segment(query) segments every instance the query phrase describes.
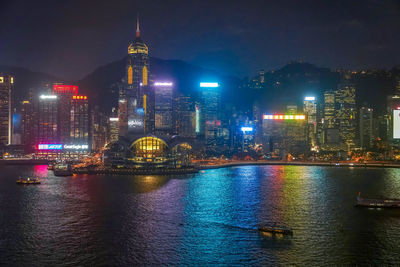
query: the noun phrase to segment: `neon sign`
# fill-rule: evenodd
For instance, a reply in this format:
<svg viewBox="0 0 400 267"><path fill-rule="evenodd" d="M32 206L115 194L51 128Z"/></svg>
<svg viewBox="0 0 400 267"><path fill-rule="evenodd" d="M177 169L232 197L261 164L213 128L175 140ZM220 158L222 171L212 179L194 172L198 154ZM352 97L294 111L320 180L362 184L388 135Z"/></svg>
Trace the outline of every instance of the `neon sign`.
<svg viewBox="0 0 400 267"><path fill-rule="evenodd" d="M77 145L74 144L70 145L64 145L64 149L77 150L82 150L87 149L90 147L86 144L82 145Z"/></svg>
<svg viewBox="0 0 400 267"><path fill-rule="evenodd" d="M243 126L245 127L241 127L241 131L244 132L252 132L253 131L253 127Z"/></svg>
<svg viewBox="0 0 400 267"><path fill-rule="evenodd" d="M214 87L219 87L219 83L217 82L200 82L200 87L211 87L216 88Z"/></svg>
<svg viewBox="0 0 400 267"><path fill-rule="evenodd" d="M171 82L156 82L155 81L154 86L168 86L169 87L173 85L173 83Z"/></svg>
<svg viewBox="0 0 400 267"><path fill-rule="evenodd" d="M57 96L55 95L40 95L40 99L57 99Z"/></svg>
<svg viewBox="0 0 400 267"><path fill-rule="evenodd" d="M305 97L305 101L315 101L316 98L311 96L307 97Z"/></svg>
<svg viewBox="0 0 400 267"><path fill-rule="evenodd" d="M73 99L77 99L78 101L78 99L81 100L86 100L87 98L87 96L81 96L75 95L74 94Z"/></svg>
<svg viewBox="0 0 400 267"><path fill-rule="evenodd" d="M61 144L39 144L38 147L39 150L61 150L63 147L63 145Z"/></svg>
<svg viewBox="0 0 400 267"><path fill-rule="evenodd" d="M286 115L278 114L280 115L274 114L276 115L263 115L263 119L266 120L303 120L305 119L305 115Z"/></svg>
<svg viewBox="0 0 400 267"><path fill-rule="evenodd" d="M119 118L115 117L117 118L109 118L109 121L118 122L119 120Z"/></svg>
<svg viewBox="0 0 400 267"><path fill-rule="evenodd" d="M54 84L53 87L53 94L62 94L77 95L78 93L78 86L74 85L64 85Z"/></svg>

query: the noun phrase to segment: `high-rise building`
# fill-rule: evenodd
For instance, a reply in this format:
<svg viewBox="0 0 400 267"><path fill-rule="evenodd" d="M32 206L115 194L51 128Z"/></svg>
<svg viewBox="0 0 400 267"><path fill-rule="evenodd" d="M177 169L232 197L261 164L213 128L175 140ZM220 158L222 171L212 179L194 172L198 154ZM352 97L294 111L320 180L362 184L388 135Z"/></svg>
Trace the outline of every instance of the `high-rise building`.
<svg viewBox="0 0 400 267"><path fill-rule="evenodd" d="M73 95L70 101L70 122L69 120L70 127L69 144L82 144L89 147L89 105L87 96Z"/></svg>
<svg viewBox="0 0 400 267"><path fill-rule="evenodd" d="M47 94L41 94L36 101L37 114L37 118L34 119L35 121L33 125L34 139L34 144L57 144L60 142L59 133L59 100L57 95Z"/></svg>
<svg viewBox="0 0 400 267"><path fill-rule="evenodd" d="M393 134L394 134L393 130L394 124L393 125L394 118L394 114L393 112L400 109L400 95L391 95L387 96L387 106L386 113L387 121L386 119L387 126L386 131L387 135L386 140L391 144L398 143L399 141L396 137L395 139Z"/></svg>
<svg viewBox="0 0 400 267"><path fill-rule="evenodd" d="M149 86L149 65L148 46L141 40L139 25L139 21L137 21L136 38L128 45L128 57L126 66L125 85L120 93L119 106L119 134L126 137L137 134L142 134L146 132L152 132L154 129L154 115L153 96Z"/></svg>
<svg viewBox="0 0 400 267"><path fill-rule="evenodd" d="M109 120L108 130L108 134L107 143L110 143L118 141L118 117L110 117Z"/></svg>
<svg viewBox="0 0 400 267"><path fill-rule="evenodd" d="M12 125L12 102L11 93L13 89L14 81L14 77L10 75L0 73L0 144L11 144L11 140L12 136L11 137Z"/></svg>
<svg viewBox="0 0 400 267"><path fill-rule="evenodd" d="M336 123L338 128L342 143L347 150L348 151L355 147L356 143L356 110L355 91L355 85L348 83L338 85L338 89L335 93L335 98L336 106L335 111Z"/></svg>
<svg viewBox="0 0 400 267"><path fill-rule="evenodd" d="M28 147L32 144L32 140L33 136L32 129L34 114L33 104L31 98L28 99L30 100L23 100L21 103L21 136L22 134L21 140L22 144L26 145L28 149Z"/></svg>
<svg viewBox="0 0 400 267"><path fill-rule="evenodd" d="M95 105L92 109L91 107L91 121L90 119L91 125L91 149L97 151L101 149L106 143L108 138L107 133L108 133L107 129L109 121L109 118L103 114L100 110L99 106Z"/></svg>
<svg viewBox="0 0 400 267"><path fill-rule="evenodd" d="M317 105L316 98L312 96L308 96L310 97L305 97L304 102L303 110L305 114L307 117L308 128L308 132L309 142L311 149L316 150L317 142Z"/></svg>
<svg viewBox="0 0 400 267"><path fill-rule="evenodd" d="M154 100L155 126L155 133L163 135L172 135L175 131L174 127L173 114L173 82L156 82L153 84L154 92L154 96L155 102Z"/></svg>
<svg viewBox="0 0 400 267"><path fill-rule="evenodd" d="M361 109L360 107L359 120L359 124L360 144L361 148L366 149L370 149L372 146L373 141L374 137L373 126L374 126L373 119L373 110L372 108L362 107Z"/></svg>
<svg viewBox="0 0 400 267"><path fill-rule="evenodd" d="M191 96L181 94L176 97L175 103L175 113L176 133L183 137L196 137L196 110L194 102Z"/></svg>
<svg viewBox="0 0 400 267"><path fill-rule="evenodd" d="M324 127L325 129L330 128L334 128L335 126L335 93L332 91L328 91L324 93L324 116L323 121Z"/></svg>
<svg viewBox="0 0 400 267"><path fill-rule="evenodd" d="M302 114L276 114L272 115L263 115L263 149L265 153L270 153L283 159L285 159L289 153L296 156L304 155L309 149L307 131L307 125L308 125L306 116Z"/></svg>
<svg viewBox="0 0 400 267"><path fill-rule="evenodd" d="M221 122L219 118L220 106L220 95L219 84L215 82L200 82L201 94L201 100L200 109L201 121L200 130L201 134L204 134L205 144L207 149L216 149L217 147L218 136L220 132L221 126Z"/></svg>

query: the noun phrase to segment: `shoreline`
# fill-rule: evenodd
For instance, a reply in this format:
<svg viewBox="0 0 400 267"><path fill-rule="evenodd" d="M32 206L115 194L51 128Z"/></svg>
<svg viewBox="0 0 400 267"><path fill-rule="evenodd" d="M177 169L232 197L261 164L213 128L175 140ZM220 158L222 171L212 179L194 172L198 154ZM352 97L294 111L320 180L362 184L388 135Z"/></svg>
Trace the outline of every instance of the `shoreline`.
<svg viewBox="0 0 400 267"><path fill-rule="evenodd" d="M365 163L340 162L297 162L275 161L254 161L256 162L248 161L237 161L233 162L230 162L213 165L198 165L199 170L215 169L228 167L243 166L266 165L294 166L317 166L340 167L344 167L371 168L371 167L376 168L400 168L400 162L399 164L387 162Z"/></svg>

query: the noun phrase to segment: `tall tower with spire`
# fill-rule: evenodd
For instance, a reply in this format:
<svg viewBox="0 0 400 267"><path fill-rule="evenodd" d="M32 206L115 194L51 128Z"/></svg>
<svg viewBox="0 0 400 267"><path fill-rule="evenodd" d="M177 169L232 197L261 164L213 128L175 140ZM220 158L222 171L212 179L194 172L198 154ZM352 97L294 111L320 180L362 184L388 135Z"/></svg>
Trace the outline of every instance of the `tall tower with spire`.
<svg viewBox="0 0 400 267"><path fill-rule="evenodd" d="M138 16L136 26L136 35L133 41L130 42L128 48L128 54L125 73L125 80L123 88L120 92L119 107L119 129L120 135L128 138L135 135L152 132L151 119L153 115L150 108L152 106L150 99L152 99L149 84L149 64L148 47L142 40L139 25L139 18Z"/></svg>

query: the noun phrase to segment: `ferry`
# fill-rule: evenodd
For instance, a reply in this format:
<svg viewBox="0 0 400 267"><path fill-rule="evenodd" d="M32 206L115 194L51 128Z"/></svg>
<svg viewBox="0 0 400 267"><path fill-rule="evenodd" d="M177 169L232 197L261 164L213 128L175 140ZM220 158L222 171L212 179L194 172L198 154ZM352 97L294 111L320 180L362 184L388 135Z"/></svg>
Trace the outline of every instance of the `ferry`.
<svg viewBox="0 0 400 267"><path fill-rule="evenodd" d="M273 225L262 225L257 227L258 231L265 233L275 234L284 235L293 235L293 231L289 228L284 226L278 226L275 224Z"/></svg>
<svg viewBox="0 0 400 267"><path fill-rule="evenodd" d="M15 181L17 182L15 183L20 184L28 185L33 184L39 184L41 183L40 179L36 177L37 178L30 178L32 177L23 178L21 177Z"/></svg>
<svg viewBox="0 0 400 267"><path fill-rule="evenodd" d="M382 198L365 198L361 197L361 192L359 192L356 202L356 207L360 207L379 208L400 208L400 199Z"/></svg>
<svg viewBox="0 0 400 267"><path fill-rule="evenodd" d="M55 165L54 165L53 169L54 175L59 176L72 176L73 174L72 169L70 164L64 163L59 163Z"/></svg>

